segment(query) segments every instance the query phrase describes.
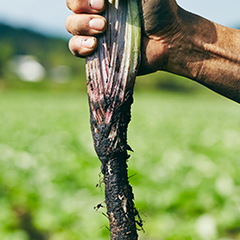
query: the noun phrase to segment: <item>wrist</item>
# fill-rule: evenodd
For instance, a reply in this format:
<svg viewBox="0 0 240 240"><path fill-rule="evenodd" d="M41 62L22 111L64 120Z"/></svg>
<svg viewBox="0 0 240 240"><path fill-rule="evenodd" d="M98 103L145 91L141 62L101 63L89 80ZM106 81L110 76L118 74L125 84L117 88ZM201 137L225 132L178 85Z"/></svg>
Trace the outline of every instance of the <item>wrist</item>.
<svg viewBox="0 0 240 240"><path fill-rule="evenodd" d="M138 75L142 75L158 71L158 70L162 70L166 67L167 63L167 50L168 46L164 41L157 39L146 37L144 36L142 39L142 44L141 61L141 65L138 72Z"/></svg>

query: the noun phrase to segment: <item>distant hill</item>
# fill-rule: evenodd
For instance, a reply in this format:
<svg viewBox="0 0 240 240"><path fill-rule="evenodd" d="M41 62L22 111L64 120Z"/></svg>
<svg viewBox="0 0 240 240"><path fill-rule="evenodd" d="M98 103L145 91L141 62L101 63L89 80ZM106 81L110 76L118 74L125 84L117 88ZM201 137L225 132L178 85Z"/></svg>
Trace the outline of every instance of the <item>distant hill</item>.
<svg viewBox="0 0 240 240"><path fill-rule="evenodd" d="M8 78L9 75L7 66L8 62L16 56L21 55L30 55L35 57L44 67L47 71L59 65L64 65L70 67L74 76L78 77L84 74L84 61L73 56L70 52L68 48L68 44L66 39L46 36L40 33L35 32L31 30L13 27L0 23L0 78Z"/></svg>
<svg viewBox="0 0 240 240"><path fill-rule="evenodd" d="M15 54L19 54L23 55L28 54L38 53L39 50L43 51L43 52L52 50L52 47L56 46L60 47L62 51L68 51L67 48L67 41L63 39L57 38L48 37L36 32L26 29L10 27L10 26L4 24L0 24L0 42L2 43L6 43L10 44L13 49Z"/></svg>
<svg viewBox="0 0 240 240"><path fill-rule="evenodd" d="M67 41L64 39L49 37L44 35L27 29L17 28L12 27L4 24L0 24L0 45L6 45L11 48L11 55L34 55L41 60L45 62L46 58L48 54L54 51L60 51L66 53L64 54L69 54L69 51L67 47Z"/></svg>
<svg viewBox="0 0 240 240"><path fill-rule="evenodd" d="M22 88L29 87L30 83L24 84L26 83L21 82L17 75L9 69L9 62L20 55L29 55L33 57L43 66L46 71L45 79L39 83L34 83L33 86L37 89L41 89L56 87L51 80L51 74L54 69L63 69L62 66L69 68L71 73L71 80L61 88L65 90L70 89L81 89L86 90L85 64L85 60L73 56L68 49L68 44L66 39L51 37L26 29L12 27L4 24L0 23L0 90L3 88ZM137 80L136 89L142 88L157 89L162 89L168 91L177 91L190 92L196 88L196 85L194 85L188 81L179 81L180 77L162 72L158 72L158 73L141 77L141 79Z"/></svg>

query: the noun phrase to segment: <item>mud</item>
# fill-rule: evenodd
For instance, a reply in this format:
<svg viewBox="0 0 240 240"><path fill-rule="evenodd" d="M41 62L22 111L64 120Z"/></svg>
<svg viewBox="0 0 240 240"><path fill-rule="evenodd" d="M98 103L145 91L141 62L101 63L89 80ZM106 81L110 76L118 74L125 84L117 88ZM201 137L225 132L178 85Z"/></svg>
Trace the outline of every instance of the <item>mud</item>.
<svg viewBox="0 0 240 240"><path fill-rule="evenodd" d="M134 201L133 203L134 196L132 192L132 188L129 184L127 174L127 165L125 159L123 159L127 156L119 154L116 158L110 160L105 167L104 171L105 173L104 177L105 187L105 199L107 207L107 214L109 218L110 227L111 231L111 239L124 239L133 240L137 239L137 234L136 230L134 206Z"/></svg>
<svg viewBox="0 0 240 240"><path fill-rule="evenodd" d="M111 239L121 239L134 240L138 238L136 227L134 201L133 203L134 196L132 192L132 188L129 184L127 170L127 159L130 157L127 151L132 151L131 147L127 144L127 130L131 117L131 105L133 101L132 91L128 91L125 96L126 96L124 102L122 103L117 99L113 99L109 98L101 102L101 108L105 110L110 109L113 113L111 120L107 125L103 116L101 124L98 124L97 119L94 119L94 111L96 111L100 108L99 103L90 102L91 127L95 150L102 164L101 170L104 175L105 191L105 201L107 208L107 215L109 220L111 232Z"/></svg>
<svg viewBox="0 0 240 240"><path fill-rule="evenodd" d="M100 107L98 102L90 102L91 105L90 110L90 119L92 135L94 143L95 150L102 164L102 170L108 161L117 157L121 155L125 160L129 158L127 151L128 150L132 151L131 147L127 143L127 132L128 124L131 119L131 105L133 102L132 92L127 92L125 100L122 104L119 100L115 99L107 99L101 102L101 106L104 111L110 109L113 113L110 123L108 124L104 123L104 117L101 124L98 124L98 121L94 117L93 111L97 111ZM116 132L116 134L113 139L109 137L111 131ZM114 105L118 107L115 108L111 107Z"/></svg>

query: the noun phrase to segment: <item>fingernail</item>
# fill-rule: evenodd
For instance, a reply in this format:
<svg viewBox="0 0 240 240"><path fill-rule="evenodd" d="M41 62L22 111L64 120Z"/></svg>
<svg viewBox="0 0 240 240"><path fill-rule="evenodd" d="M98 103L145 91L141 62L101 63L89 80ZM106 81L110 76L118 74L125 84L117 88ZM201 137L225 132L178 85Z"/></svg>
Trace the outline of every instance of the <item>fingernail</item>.
<svg viewBox="0 0 240 240"><path fill-rule="evenodd" d="M95 39L93 38L85 38L84 40L83 38L82 45L82 46L86 48L93 49L95 44Z"/></svg>
<svg viewBox="0 0 240 240"><path fill-rule="evenodd" d="M100 31L104 29L105 25L105 21L101 18L93 18L95 19L91 19L89 22L89 26L92 30L93 29L97 31Z"/></svg>
<svg viewBox="0 0 240 240"><path fill-rule="evenodd" d="M102 10L104 7L104 1L102 0L90 0L90 5L92 9L97 10Z"/></svg>

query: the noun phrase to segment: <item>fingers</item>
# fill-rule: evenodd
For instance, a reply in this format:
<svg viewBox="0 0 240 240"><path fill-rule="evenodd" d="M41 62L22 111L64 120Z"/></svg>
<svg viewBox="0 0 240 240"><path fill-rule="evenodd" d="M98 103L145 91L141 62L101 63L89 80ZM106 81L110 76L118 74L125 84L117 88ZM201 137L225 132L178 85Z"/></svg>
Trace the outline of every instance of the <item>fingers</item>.
<svg viewBox="0 0 240 240"><path fill-rule="evenodd" d="M69 48L72 53L76 56L79 57L84 57L90 54L96 49L97 45L97 41L95 37L92 36L95 35L102 33L106 30L106 19L99 15L91 14L92 15L86 14L73 14L68 17L66 21L66 29L75 36L69 41Z"/></svg>
<svg viewBox="0 0 240 240"><path fill-rule="evenodd" d="M66 21L66 29L74 36L70 39L69 44L69 48L72 53L76 56L80 57L84 57L91 54L95 50L97 46L97 41L95 37L92 36L102 33L106 30L106 19L99 15L98 14L104 11L105 7L105 0L67 0L67 5L70 10L72 10L75 14L69 16Z"/></svg>
<svg viewBox="0 0 240 240"><path fill-rule="evenodd" d="M101 33L103 33L106 29L106 19L99 15L90 14L92 15L86 14L73 14L68 17L66 21L66 28L71 34L76 35L95 35Z"/></svg>
<svg viewBox="0 0 240 240"><path fill-rule="evenodd" d="M85 36L75 36L71 38L69 42L69 48L73 55L77 56L78 57L84 57L89 55L96 49L97 45L97 41L95 37Z"/></svg>
<svg viewBox="0 0 240 240"><path fill-rule="evenodd" d="M67 0L67 5L69 9L75 13L98 13L102 12L105 8L105 0Z"/></svg>

